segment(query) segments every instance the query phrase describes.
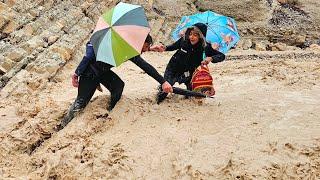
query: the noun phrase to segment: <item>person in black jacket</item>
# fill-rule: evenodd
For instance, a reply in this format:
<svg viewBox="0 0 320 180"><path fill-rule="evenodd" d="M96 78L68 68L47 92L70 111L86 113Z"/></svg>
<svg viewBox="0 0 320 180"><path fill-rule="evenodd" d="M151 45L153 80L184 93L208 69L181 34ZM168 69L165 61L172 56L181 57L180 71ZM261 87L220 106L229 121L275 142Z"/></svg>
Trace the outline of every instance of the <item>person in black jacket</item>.
<svg viewBox="0 0 320 180"><path fill-rule="evenodd" d="M167 66L164 74L164 78L173 86L177 81L180 84L185 84L188 90L191 90L191 85L190 83L192 75L197 67L201 65L206 65L210 63L217 63L222 61L226 58L224 54L214 49L210 43L206 42L205 38L207 30L207 25L200 23L198 23L193 26L187 29L183 37L171 45L167 46L162 45L152 46L153 49L159 52L168 51L172 51L177 50L170 60ZM166 97L168 93L162 91L162 87L159 87L159 91L157 95L157 104L161 103ZM204 59L204 52L206 57Z"/></svg>
<svg viewBox="0 0 320 180"><path fill-rule="evenodd" d="M60 125L60 129L64 127L74 118L76 112L78 112L84 108L85 108L88 103L92 97L97 87L100 87L100 83L104 86L110 91L111 95L109 107L107 108L110 112L114 108L116 104L120 99L122 95L123 89L125 84L118 75L114 73L111 69L113 66L96 60L92 44L89 41L86 46L86 54L78 66L72 78L72 83L74 87L78 87L78 94L76 99L63 119ZM148 63L139 55L129 59L134 63L144 70L148 75L152 77L161 84L162 89L167 93L172 92L172 86L159 74L155 68ZM143 52L150 50L150 46L152 43L152 37L148 35L144 44L142 51Z"/></svg>

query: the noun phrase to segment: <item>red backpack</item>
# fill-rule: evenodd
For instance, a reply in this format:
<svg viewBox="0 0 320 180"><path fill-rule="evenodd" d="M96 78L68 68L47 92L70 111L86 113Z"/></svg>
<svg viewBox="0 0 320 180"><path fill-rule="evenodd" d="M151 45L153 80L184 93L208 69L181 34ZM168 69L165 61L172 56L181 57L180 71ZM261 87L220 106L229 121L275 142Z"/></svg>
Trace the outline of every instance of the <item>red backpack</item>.
<svg viewBox="0 0 320 180"><path fill-rule="evenodd" d="M195 71L192 76L191 82L192 90L197 92L201 92L206 94L210 96L212 96L216 93L215 92L213 85L213 78L210 74L208 66L204 66L200 65Z"/></svg>

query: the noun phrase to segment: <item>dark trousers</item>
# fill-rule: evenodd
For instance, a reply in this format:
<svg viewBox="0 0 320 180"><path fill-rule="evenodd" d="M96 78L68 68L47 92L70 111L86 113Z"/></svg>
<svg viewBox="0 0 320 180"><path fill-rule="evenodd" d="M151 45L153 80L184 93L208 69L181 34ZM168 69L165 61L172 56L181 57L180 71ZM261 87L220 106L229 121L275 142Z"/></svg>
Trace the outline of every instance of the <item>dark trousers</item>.
<svg viewBox="0 0 320 180"><path fill-rule="evenodd" d="M174 68L170 66L170 62L166 68L164 75L164 79L169 82L172 86L177 82L180 84L185 84L188 90L192 90L191 85L191 78L190 74L187 78L183 73L178 73L174 72ZM168 93L163 92L162 88L163 87L159 86L157 95L156 100L157 98L157 104L159 104L167 97Z"/></svg>
<svg viewBox="0 0 320 180"><path fill-rule="evenodd" d="M90 67L84 72L84 74L80 76L78 91L78 94L76 99L70 108L68 112L61 123L62 127L66 126L74 117L76 113L84 109L91 99L97 87L100 83L104 86L110 91L111 95L110 101L108 109L109 111L113 109L116 104L120 99L122 95L123 89L125 84L124 83L117 74L116 74L111 70L110 69L103 71L97 76Z"/></svg>

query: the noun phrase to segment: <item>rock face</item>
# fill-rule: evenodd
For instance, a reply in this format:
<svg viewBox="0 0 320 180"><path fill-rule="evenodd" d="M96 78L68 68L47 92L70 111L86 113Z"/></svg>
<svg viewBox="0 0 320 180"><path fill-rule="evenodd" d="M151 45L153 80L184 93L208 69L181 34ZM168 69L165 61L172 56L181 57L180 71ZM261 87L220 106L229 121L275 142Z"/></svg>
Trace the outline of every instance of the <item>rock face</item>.
<svg viewBox="0 0 320 180"><path fill-rule="evenodd" d="M250 36L252 39L257 38L261 38L271 39L288 43L293 36L300 35L304 36L308 35L310 36L315 36L308 39L316 39L319 35L319 14L320 2L315 0L308 0L304 1L294 0L262 0L258 1L254 0L238 1L210 0L203 0L194 2L199 10L213 10L219 13L233 17L237 20L240 32L242 36Z"/></svg>
<svg viewBox="0 0 320 180"><path fill-rule="evenodd" d="M237 21L242 22L255 22L264 21L264 20L269 18L270 16L271 11L266 2L262 1L251 0L241 1L235 1L213 0L199 0L195 2L195 4L200 11L212 10L220 14L226 15L232 17L234 17Z"/></svg>
<svg viewBox="0 0 320 180"><path fill-rule="evenodd" d="M287 179L294 177L319 177L319 141L316 146L302 147L295 144L316 137L311 132L317 132L319 107L319 89L309 88L319 84L319 62L320 54L319 25L320 19L319 0L199 0L123 0L121 1L144 5L155 41L169 43L171 32L182 16L206 10L212 10L235 18L242 38L236 48L241 50L227 56L228 63L218 63L213 72L218 75L215 81L227 88L224 97L195 107L195 102L187 100L182 103L175 103L175 97L169 104L162 106L153 103L157 85L156 81L145 81L146 76L133 64L117 69L127 82L126 87L133 85L138 88L143 87L141 92L136 89L124 94L120 107L109 115L105 107L109 96L102 96L95 98L72 126L57 132L57 127L75 97L77 89L70 86L70 76L83 55L85 44L90 36L99 16L108 8L120 1L102 0L0 0L0 117L0 179L10 178L23 179L73 179L86 177L92 179L148 179L158 177L165 179L243 179L266 179L270 178ZM171 54L150 53L145 56L162 74ZM270 134L280 135L288 130L287 124L293 131L270 139ZM288 136L290 141L278 141ZM261 163L256 159L262 159L269 162ZM159 171L168 176L158 176ZM285 84L285 92L279 84ZM243 162L248 162L244 170ZM255 60L255 62L244 62L247 60ZM284 157L291 159L283 162ZM305 47L309 51L301 52ZM258 154L254 160L252 154ZM295 136L298 141L291 141ZM118 143L119 138L125 143ZM259 167L263 172L256 171ZM299 134L304 134L303 140ZM206 116L210 110L210 117Z"/></svg>
<svg viewBox="0 0 320 180"><path fill-rule="evenodd" d="M8 81L23 69L30 73L35 73L46 74L44 78L50 78L73 57L76 50L83 45L90 35L100 14L110 7L115 5L118 1L106 1L100 0L96 1L52 0L45 1L35 0L9 0L0 2L0 88L4 87ZM206 0L151 0L147 1L137 0L126 0L125 2L144 5L152 29L151 33L156 41L167 43L171 42L170 34L183 15L189 15L200 11L211 10L235 18L237 22L240 34L244 40L238 47L242 49L254 48L261 51L268 49L265 42L269 41L274 44L279 42L287 45L296 46L303 48L311 45L319 43L319 35L320 5L320 1L314 0L307 0L303 1L293 0L248 0L244 1ZM274 46L274 50L283 50L283 45Z"/></svg>

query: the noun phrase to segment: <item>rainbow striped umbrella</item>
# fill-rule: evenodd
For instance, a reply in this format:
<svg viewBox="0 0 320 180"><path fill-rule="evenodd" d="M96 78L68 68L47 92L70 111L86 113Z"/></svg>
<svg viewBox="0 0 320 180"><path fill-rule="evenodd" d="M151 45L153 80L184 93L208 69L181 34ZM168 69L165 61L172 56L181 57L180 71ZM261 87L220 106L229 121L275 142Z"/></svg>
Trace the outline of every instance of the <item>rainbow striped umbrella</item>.
<svg viewBox="0 0 320 180"><path fill-rule="evenodd" d="M114 66L118 66L127 60L131 58L140 54L145 40L147 36L150 31L150 29L144 10L142 6L129 4L120 2L113 8L104 13L99 19L97 23L96 27L90 40L93 46L97 61L101 61L109 64Z"/></svg>

